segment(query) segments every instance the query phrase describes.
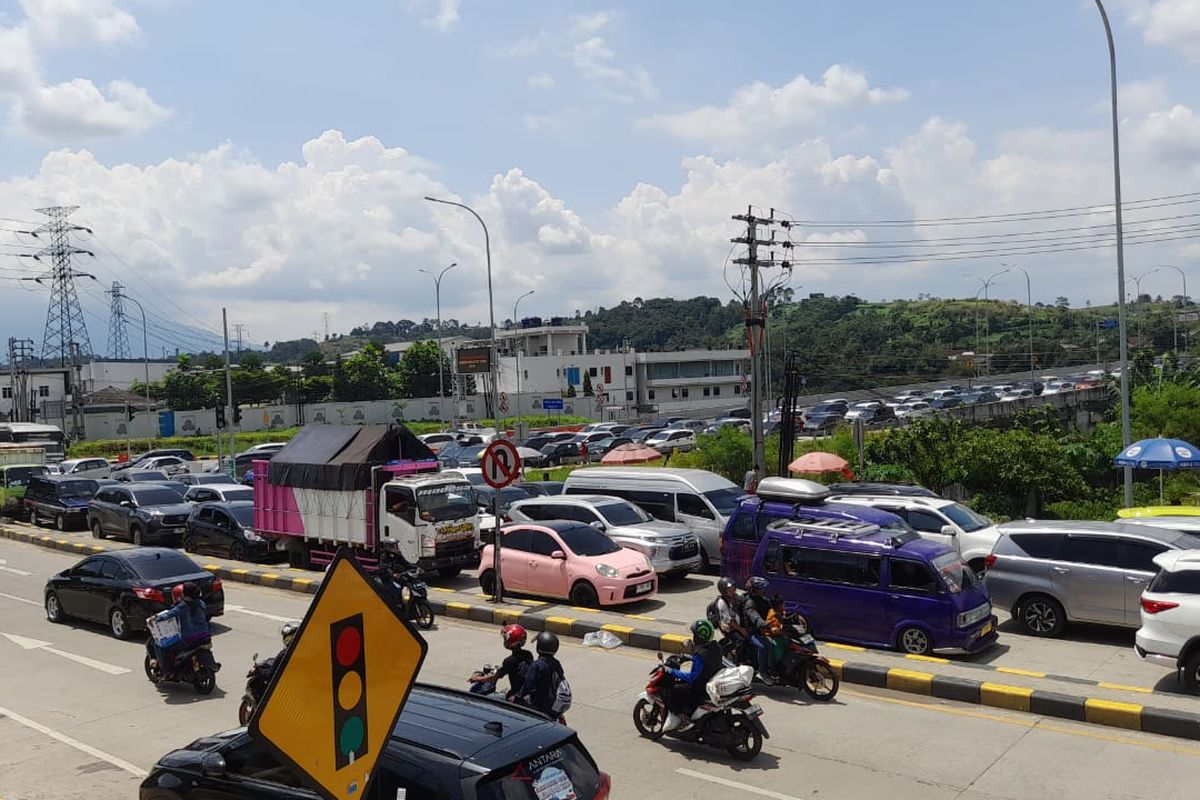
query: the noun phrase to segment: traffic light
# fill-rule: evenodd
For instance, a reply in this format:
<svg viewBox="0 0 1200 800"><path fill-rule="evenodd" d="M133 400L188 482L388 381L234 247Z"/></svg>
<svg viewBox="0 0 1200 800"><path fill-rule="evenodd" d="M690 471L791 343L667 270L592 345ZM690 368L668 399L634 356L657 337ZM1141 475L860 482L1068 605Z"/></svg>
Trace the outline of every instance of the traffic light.
<svg viewBox="0 0 1200 800"><path fill-rule="evenodd" d="M225 409L222 405L215 408L215 427L219 429L223 429L227 427L225 412Z"/></svg>
<svg viewBox="0 0 1200 800"><path fill-rule="evenodd" d="M332 664L332 684L334 688L333 729L336 768L340 770L367 754L367 719L365 661L363 615L360 613L330 624Z"/></svg>
<svg viewBox="0 0 1200 800"><path fill-rule="evenodd" d="M232 417L234 425L239 425L241 421L242 417L239 405L235 403L232 410Z"/></svg>
<svg viewBox="0 0 1200 800"><path fill-rule="evenodd" d="M126 418L128 422L133 422L135 414L132 406L126 403L125 413L126 411Z"/></svg>

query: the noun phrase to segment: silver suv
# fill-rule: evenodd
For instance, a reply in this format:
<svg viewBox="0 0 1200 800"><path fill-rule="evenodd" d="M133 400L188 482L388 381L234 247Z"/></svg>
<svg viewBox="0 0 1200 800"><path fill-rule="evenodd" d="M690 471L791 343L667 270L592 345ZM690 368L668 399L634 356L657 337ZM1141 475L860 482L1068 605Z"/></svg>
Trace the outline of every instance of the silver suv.
<svg viewBox="0 0 1200 800"><path fill-rule="evenodd" d="M1200 536L1169 529L1124 523L1069 521L1024 521L999 525L1000 536L988 560L985 582L995 606L1009 609L1023 631L1039 636L1059 636L1067 622L1085 622L1137 628L1140 624L1140 596L1158 569L1153 563L1154 556L1171 549L1200 549Z"/></svg>
<svg viewBox="0 0 1200 800"><path fill-rule="evenodd" d="M684 524L660 521L650 516L638 506L626 500L600 495L560 495L519 500L510 507L509 516L514 521L572 520L588 524L605 533L621 546L643 553L659 575L682 576L701 568L700 548L696 535Z"/></svg>

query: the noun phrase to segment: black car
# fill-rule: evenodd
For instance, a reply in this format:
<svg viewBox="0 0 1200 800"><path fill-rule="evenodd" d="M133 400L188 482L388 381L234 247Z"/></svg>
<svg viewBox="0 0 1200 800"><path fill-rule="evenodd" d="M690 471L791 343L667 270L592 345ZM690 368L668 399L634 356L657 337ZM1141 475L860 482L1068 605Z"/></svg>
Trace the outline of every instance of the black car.
<svg viewBox="0 0 1200 800"><path fill-rule="evenodd" d="M158 470L127 469L119 472L115 472L112 476L114 480L128 483L131 482L143 482L166 481L171 479L165 472Z"/></svg>
<svg viewBox="0 0 1200 800"><path fill-rule="evenodd" d="M523 481L518 485L532 496L550 496L563 494L565 483L562 481Z"/></svg>
<svg viewBox="0 0 1200 800"><path fill-rule="evenodd" d="M531 498L534 494L524 488L524 483L496 489L488 485L477 486L472 489L473 500L484 513L491 513L494 500L499 493L500 509L501 515L506 515L512 503Z"/></svg>
<svg viewBox="0 0 1200 800"><path fill-rule="evenodd" d="M89 502L99 487L97 480L65 476L33 476L30 481L23 500L32 525L52 524L60 531L87 527L87 514Z"/></svg>
<svg viewBox="0 0 1200 800"><path fill-rule="evenodd" d="M187 521L182 545L187 552L215 554L237 560L263 558L271 552L269 543L253 532L253 502L248 499L224 502L206 502L194 507Z"/></svg>
<svg viewBox="0 0 1200 800"><path fill-rule="evenodd" d="M579 443L572 441L560 441L549 444L542 448L540 458L531 457L528 461L529 466L540 467L553 467L568 463L574 463L580 460L580 452Z"/></svg>
<svg viewBox="0 0 1200 800"><path fill-rule="evenodd" d="M865 425L874 426L883 426L896 421L894 409L882 403L869 406L852 407L845 419L849 422L860 419Z"/></svg>
<svg viewBox="0 0 1200 800"><path fill-rule="evenodd" d="M869 482L835 483L829 487L832 494L853 494L887 496L929 497L936 498L940 497L936 492L921 486L904 484Z"/></svg>
<svg viewBox="0 0 1200 800"><path fill-rule="evenodd" d="M227 484L237 484L236 480L227 474L223 473L194 473L188 472L173 476L172 480L186 485L191 486L206 484L222 483Z"/></svg>
<svg viewBox="0 0 1200 800"><path fill-rule="evenodd" d="M802 429L805 433L828 433L834 431L844 420L844 414L839 412L833 412L829 413L810 413L805 420Z"/></svg>
<svg viewBox="0 0 1200 800"><path fill-rule="evenodd" d="M388 742L380 754L374 776L359 800L535 800L557 798L600 800L610 797L610 778L601 771L574 731L518 706L490 698L418 683L414 686ZM202 738L161 758L140 786L140 800L195 800L224 797L246 800L315 800L319 796L243 728Z"/></svg>
<svg viewBox="0 0 1200 800"><path fill-rule="evenodd" d="M221 581L186 556L174 550L162 548L137 548L94 555L51 577L45 586L44 603L47 617L51 622L60 623L72 618L106 624L114 637L125 640L134 630L145 630L145 619L172 606L172 589L184 582L194 582L199 586L209 617L223 615L224 597Z"/></svg>
<svg viewBox="0 0 1200 800"><path fill-rule="evenodd" d="M181 539L191 510L191 505L185 502L181 494L174 489L156 484L134 483L103 487L97 491L89 503L88 526L94 538L105 538L110 535L128 539L137 545Z"/></svg>

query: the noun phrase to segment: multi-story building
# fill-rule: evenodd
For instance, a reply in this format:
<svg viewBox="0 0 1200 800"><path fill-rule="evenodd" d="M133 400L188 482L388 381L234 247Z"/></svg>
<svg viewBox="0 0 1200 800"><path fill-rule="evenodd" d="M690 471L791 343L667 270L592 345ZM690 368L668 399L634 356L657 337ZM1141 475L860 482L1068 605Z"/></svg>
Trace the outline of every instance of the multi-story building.
<svg viewBox="0 0 1200 800"><path fill-rule="evenodd" d="M21 389L20 380L24 380L26 410L17 415L29 422L29 407L35 410L36 421L59 425L69 416L72 401L72 367L35 367L22 374L4 366L0 372L0 418L13 420ZM93 360L82 363L79 368L79 389L81 397L105 388L128 390L133 384L144 382L147 366L151 382L160 380L171 370L178 366L175 360L145 362L139 360Z"/></svg>

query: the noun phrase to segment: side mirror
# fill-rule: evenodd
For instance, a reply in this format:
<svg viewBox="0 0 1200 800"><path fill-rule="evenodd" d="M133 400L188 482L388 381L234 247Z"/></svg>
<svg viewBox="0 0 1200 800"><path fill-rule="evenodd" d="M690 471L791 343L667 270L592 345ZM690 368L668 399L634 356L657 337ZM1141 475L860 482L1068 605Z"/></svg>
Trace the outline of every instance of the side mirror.
<svg viewBox="0 0 1200 800"><path fill-rule="evenodd" d="M121 500L119 504L121 507L128 508L133 508L133 503L129 500Z"/></svg>
<svg viewBox="0 0 1200 800"><path fill-rule="evenodd" d="M565 560L566 558L564 551L560 550L556 550L551 553L551 558L557 560Z"/></svg>
<svg viewBox="0 0 1200 800"><path fill-rule="evenodd" d="M222 756L216 753L206 753L201 760L201 771L203 775L207 777L220 778L225 776L227 768L226 762Z"/></svg>
<svg viewBox="0 0 1200 800"><path fill-rule="evenodd" d="M595 520L588 524L599 532L606 532L606 527L604 523L598 520Z"/></svg>
<svg viewBox="0 0 1200 800"><path fill-rule="evenodd" d="M945 535L952 536L956 536L958 530L952 525L944 525L941 529L941 533Z"/></svg>

